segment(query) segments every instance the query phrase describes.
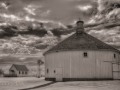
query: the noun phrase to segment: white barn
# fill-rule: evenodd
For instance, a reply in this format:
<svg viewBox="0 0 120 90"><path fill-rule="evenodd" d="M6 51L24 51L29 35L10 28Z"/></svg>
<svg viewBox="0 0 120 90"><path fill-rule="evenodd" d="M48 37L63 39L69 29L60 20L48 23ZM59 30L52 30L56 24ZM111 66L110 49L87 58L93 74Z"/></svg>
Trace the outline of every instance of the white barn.
<svg viewBox="0 0 120 90"><path fill-rule="evenodd" d="M120 67L119 63L120 59L120 51L116 49L109 45L108 45L92 36L84 32L84 22L82 21L78 21L76 24L76 29L75 27L76 32L77 33L75 33L66 39L62 41L57 45L53 47L44 53L45 59L45 79L48 80L60 81L77 80L97 80L120 79Z"/></svg>

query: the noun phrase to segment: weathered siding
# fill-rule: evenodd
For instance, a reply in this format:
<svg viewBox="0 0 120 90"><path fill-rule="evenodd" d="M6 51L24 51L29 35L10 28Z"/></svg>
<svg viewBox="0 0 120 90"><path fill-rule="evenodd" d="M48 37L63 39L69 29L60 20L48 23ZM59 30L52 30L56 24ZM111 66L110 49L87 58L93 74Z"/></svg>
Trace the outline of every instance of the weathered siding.
<svg viewBox="0 0 120 90"><path fill-rule="evenodd" d="M70 77L77 78L95 78L95 59L94 54L88 51L87 54L88 52L88 57L84 57L83 54L82 50L81 52L77 51L78 52L75 51L73 52L69 52L71 53L70 58L71 56L71 64L72 62L71 66L72 70L71 68L71 74L72 76Z"/></svg>
<svg viewBox="0 0 120 90"><path fill-rule="evenodd" d="M96 69L96 77L99 78L112 78L112 66L113 56L113 52L101 51L97 51L99 52L95 52L95 56L96 66L95 65Z"/></svg>
<svg viewBox="0 0 120 90"><path fill-rule="evenodd" d="M120 58L120 54L116 53L115 52L116 56L115 59L113 56L113 64L112 62L113 70L113 79L120 79L120 64L119 66Z"/></svg>
<svg viewBox="0 0 120 90"><path fill-rule="evenodd" d="M110 51L64 51L62 52L50 53L46 55L45 56L45 64L46 72L45 77L48 78L55 78L56 73L54 72L56 69L57 68L62 68L63 70L63 78L94 78L98 79L102 78L100 79L109 78L113 78L113 74L112 70L113 72L112 61L114 61L119 60L119 56L116 52L116 58L114 58L114 52ZM88 54L88 57L84 57L83 54L85 52L89 53ZM47 70L48 68L49 72L47 74Z"/></svg>

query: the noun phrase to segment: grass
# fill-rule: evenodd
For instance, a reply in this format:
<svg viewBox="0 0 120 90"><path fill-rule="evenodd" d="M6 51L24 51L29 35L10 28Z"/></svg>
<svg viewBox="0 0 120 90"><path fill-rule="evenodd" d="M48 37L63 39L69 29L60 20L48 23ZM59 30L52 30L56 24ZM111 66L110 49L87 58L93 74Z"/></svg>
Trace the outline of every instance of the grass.
<svg viewBox="0 0 120 90"><path fill-rule="evenodd" d="M107 81L80 81L64 82L57 82L45 81L44 78L28 77L17 77L15 78L0 78L0 90L120 90L120 82L119 80Z"/></svg>
<svg viewBox="0 0 120 90"><path fill-rule="evenodd" d="M26 88L37 86L43 84L41 85L48 83L48 81L45 81L44 78L29 77L17 77L13 78L15 77L11 78L2 78L1 76L0 81L0 90L16 90Z"/></svg>
<svg viewBox="0 0 120 90"><path fill-rule="evenodd" d="M120 81L75 81L71 82L58 82L49 86L43 88L29 89L32 90L120 90Z"/></svg>

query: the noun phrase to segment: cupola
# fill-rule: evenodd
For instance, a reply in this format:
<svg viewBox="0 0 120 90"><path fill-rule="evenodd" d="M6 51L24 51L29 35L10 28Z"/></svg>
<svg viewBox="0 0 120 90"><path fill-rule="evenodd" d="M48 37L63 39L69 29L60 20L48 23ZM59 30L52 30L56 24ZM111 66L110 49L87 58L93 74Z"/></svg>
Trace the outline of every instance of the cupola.
<svg viewBox="0 0 120 90"><path fill-rule="evenodd" d="M84 21L82 21L80 20L76 22L76 34L80 34L84 32Z"/></svg>

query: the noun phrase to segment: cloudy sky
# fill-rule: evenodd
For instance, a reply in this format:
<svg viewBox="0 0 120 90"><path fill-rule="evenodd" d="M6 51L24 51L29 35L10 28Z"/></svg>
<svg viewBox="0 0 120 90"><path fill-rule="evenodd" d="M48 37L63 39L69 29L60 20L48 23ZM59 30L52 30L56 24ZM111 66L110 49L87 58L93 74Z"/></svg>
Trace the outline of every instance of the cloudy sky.
<svg viewBox="0 0 120 90"><path fill-rule="evenodd" d="M28 19L28 17L38 19L48 20L59 21L65 24L71 23L79 18L83 19L85 21L89 20L89 18L90 18L92 14L96 12L97 2L99 0L0 0L0 4L1 14L4 13L8 15L15 15L19 17L24 17L25 15Z"/></svg>

